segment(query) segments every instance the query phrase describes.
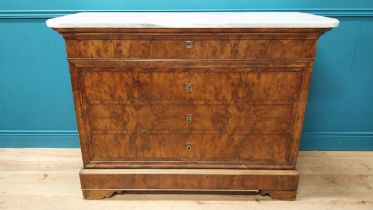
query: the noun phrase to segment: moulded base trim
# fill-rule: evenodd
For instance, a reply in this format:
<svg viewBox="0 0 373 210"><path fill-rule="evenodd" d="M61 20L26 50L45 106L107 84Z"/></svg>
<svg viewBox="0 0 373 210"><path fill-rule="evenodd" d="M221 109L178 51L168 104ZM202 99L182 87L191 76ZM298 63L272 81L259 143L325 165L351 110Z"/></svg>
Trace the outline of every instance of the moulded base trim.
<svg viewBox="0 0 373 210"><path fill-rule="evenodd" d="M82 169L80 173L81 184L83 195L85 199L100 199L110 197L116 193L120 193L128 191L161 191L212 192L220 191L229 192L258 192L263 195L270 195L273 199L288 200L294 200L298 184L299 174L296 170L250 170L228 169Z"/></svg>

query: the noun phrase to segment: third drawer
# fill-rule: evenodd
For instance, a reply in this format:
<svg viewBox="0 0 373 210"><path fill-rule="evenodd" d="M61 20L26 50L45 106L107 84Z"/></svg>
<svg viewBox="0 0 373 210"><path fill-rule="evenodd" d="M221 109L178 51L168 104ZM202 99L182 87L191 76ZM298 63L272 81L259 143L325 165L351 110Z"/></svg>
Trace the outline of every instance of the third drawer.
<svg viewBox="0 0 373 210"><path fill-rule="evenodd" d="M186 105L170 104L129 104L125 105L90 105L88 109L90 125L93 132L125 133L142 132L165 133L169 132L194 130L203 132L222 133L261 134L288 134L293 122L293 105L258 105L242 104L196 105L190 104Z"/></svg>

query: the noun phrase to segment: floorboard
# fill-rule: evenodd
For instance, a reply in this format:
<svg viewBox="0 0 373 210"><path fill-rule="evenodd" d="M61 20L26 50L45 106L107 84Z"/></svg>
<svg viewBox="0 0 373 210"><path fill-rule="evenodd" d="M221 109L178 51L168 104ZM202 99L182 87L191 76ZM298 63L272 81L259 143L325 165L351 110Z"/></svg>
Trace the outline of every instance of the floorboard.
<svg viewBox="0 0 373 210"><path fill-rule="evenodd" d="M0 209L80 209L110 209L133 210L150 209L154 210L177 209L186 209L190 210L197 209L209 209L220 210L225 209L244 210L260 209L293 210L321 210L325 209L348 210L373 210L373 152L300 152L297 167L301 174L297 197L297 201L281 201L273 200L267 196L251 195L188 194L128 194L118 195L106 200L93 201L83 200L81 193L78 173L82 163L79 149L0 149Z"/></svg>

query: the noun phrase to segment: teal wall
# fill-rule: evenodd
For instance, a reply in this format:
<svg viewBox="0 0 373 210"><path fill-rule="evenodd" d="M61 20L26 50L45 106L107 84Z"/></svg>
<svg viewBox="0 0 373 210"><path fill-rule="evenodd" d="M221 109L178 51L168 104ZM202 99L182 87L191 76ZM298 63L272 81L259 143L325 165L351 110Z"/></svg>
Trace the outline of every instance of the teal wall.
<svg viewBox="0 0 373 210"><path fill-rule="evenodd" d="M246 0L193 0L183 1L165 0L161 1L141 0L122 1L108 0L67 0L61 1L31 0L0 0L0 147L79 147L70 83L63 40L60 35L45 26L45 20L49 18L81 11L130 11L148 10L157 11L161 10L206 11L303 11L338 18L341 22L340 26L320 38L316 61L301 146L302 150L373 150L373 0L367 0L312 0L254 1Z"/></svg>

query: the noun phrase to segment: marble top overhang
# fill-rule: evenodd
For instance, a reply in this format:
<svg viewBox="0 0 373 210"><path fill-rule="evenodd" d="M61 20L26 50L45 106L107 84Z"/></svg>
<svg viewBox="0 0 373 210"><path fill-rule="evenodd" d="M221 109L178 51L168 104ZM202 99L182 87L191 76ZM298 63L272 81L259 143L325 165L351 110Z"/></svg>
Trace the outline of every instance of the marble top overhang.
<svg viewBox="0 0 373 210"><path fill-rule="evenodd" d="M336 27L340 24L337 19L299 12L85 12L81 13L73 14L47 20L47 26L53 28L331 28Z"/></svg>

